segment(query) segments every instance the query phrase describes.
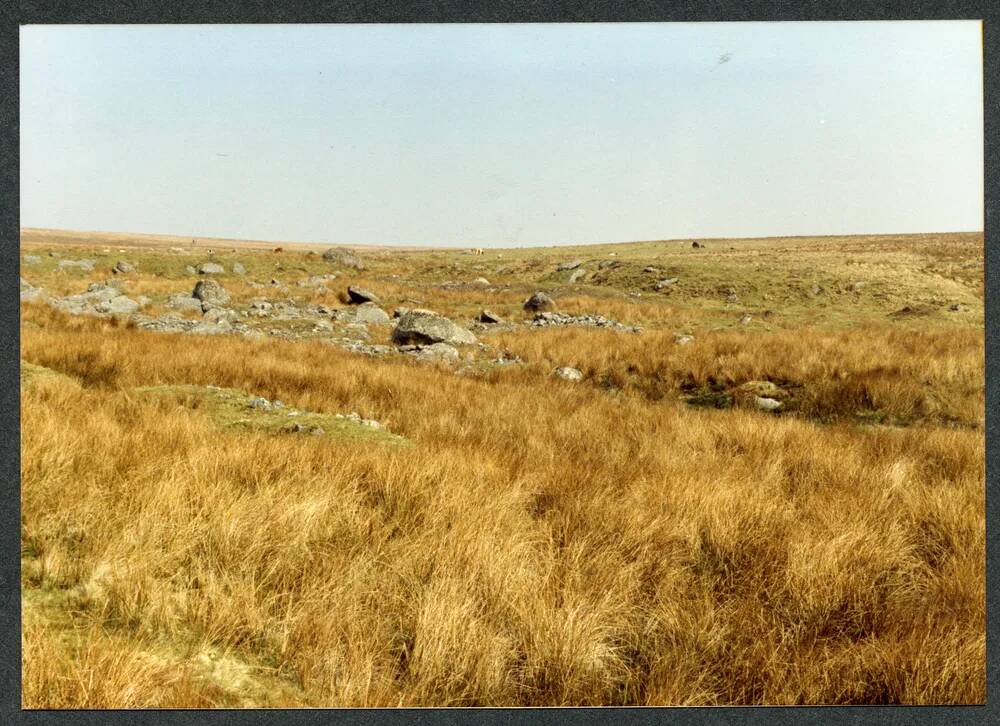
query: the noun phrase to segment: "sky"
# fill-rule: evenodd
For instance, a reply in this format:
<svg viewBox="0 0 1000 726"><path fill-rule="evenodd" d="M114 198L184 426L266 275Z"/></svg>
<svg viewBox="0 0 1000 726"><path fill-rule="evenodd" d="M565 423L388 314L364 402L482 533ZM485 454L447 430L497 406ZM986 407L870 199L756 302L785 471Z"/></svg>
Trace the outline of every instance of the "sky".
<svg viewBox="0 0 1000 726"><path fill-rule="evenodd" d="M983 122L981 25L976 21L473 25L23 26L20 33L21 226L271 240L393 245L518 246L722 237L972 231L983 229Z"/></svg>

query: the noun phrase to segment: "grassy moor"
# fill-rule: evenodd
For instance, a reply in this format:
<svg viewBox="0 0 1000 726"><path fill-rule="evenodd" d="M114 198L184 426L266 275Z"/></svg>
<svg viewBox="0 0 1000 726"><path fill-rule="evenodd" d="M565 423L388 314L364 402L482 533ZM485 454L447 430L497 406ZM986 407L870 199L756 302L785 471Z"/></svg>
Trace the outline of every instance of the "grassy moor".
<svg viewBox="0 0 1000 726"><path fill-rule="evenodd" d="M25 229L21 241L21 544L24 707L51 708L983 703L985 698L984 334L982 234L679 240L520 249L351 248Z"/></svg>

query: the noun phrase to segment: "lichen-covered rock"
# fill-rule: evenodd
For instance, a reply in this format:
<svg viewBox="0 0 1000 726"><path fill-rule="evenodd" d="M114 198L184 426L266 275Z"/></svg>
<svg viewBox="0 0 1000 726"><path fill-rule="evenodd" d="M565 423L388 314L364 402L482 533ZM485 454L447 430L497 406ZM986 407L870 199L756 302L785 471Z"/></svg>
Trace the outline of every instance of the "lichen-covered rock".
<svg viewBox="0 0 1000 726"><path fill-rule="evenodd" d="M544 292L539 291L530 296L523 304L525 310L534 312L554 310L555 304L552 298Z"/></svg>
<svg viewBox="0 0 1000 726"><path fill-rule="evenodd" d="M192 297L210 305L226 305L230 300L230 296L223 286L215 280L207 279L198 281L193 290Z"/></svg>
<svg viewBox="0 0 1000 726"><path fill-rule="evenodd" d="M211 274L222 274L226 272L223 266L217 263L209 263L201 263L197 268L197 273L202 275Z"/></svg>
<svg viewBox="0 0 1000 726"><path fill-rule="evenodd" d="M456 324L448 318L426 310L409 310L400 317L393 332L393 341L398 344L423 344L446 343L453 345L468 344L475 344L477 340L474 334Z"/></svg>
<svg viewBox="0 0 1000 726"><path fill-rule="evenodd" d="M565 366L554 369L554 375L560 379L573 382L577 382L582 380L583 376L582 372L577 369L572 367Z"/></svg>

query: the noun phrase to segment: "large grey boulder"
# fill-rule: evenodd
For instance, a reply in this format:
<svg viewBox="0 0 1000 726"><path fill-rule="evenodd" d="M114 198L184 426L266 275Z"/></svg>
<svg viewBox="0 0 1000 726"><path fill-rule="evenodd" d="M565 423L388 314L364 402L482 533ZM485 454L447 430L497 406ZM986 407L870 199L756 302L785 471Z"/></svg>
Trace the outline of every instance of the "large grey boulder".
<svg viewBox="0 0 1000 726"><path fill-rule="evenodd" d="M201 263L197 268L197 274L222 274L226 271L223 266L217 263L209 263Z"/></svg>
<svg viewBox="0 0 1000 726"><path fill-rule="evenodd" d="M123 295L119 295L109 300L100 302L95 305L95 310L100 313L113 314L130 314L139 310L140 306L137 302Z"/></svg>
<svg viewBox="0 0 1000 726"><path fill-rule="evenodd" d="M528 311L549 311L554 309L555 305L553 299L545 293L540 291L535 293L526 300L523 305L524 309Z"/></svg>
<svg viewBox="0 0 1000 726"><path fill-rule="evenodd" d="M167 306L173 309L182 310L201 311L202 301L188 294L178 293L169 296L167 300Z"/></svg>
<svg viewBox="0 0 1000 726"><path fill-rule="evenodd" d="M192 293L192 297L210 305L224 305L230 301L230 297L228 293L221 284L214 280L208 279L201 280L196 284Z"/></svg>
<svg viewBox="0 0 1000 726"><path fill-rule="evenodd" d="M330 262L333 262L342 266L357 269L365 269L361 260L352 250L345 248L330 248L323 253L323 259Z"/></svg>
<svg viewBox="0 0 1000 726"><path fill-rule="evenodd" d="M398 344L423 344L446 343L453 345L466 344L475 344L478 340L471 332L459 326L449 319L430 311L417 309L408 311L401 316L398 321L392 335L393 341Z"/></svg>
<svg viewBox="0 0 1000 726"><path fill-rule="evenodd" d="M350 304L375 303L380 303L379 299L374 293L367 289L355 286L349 286L347 289Z"/></svg>
<svg viewBox="0 0 1000 726"><path fill-rule="evenodd" d="M87 292L76 296L70 296L84 301L95 302L105 302L122 295L121 291L115 284L107 283L91 283L88 287Z"/></svg>
<svg viewBox="0 0 1000 726"><path fill-rule="evenodd" d="M354 318L355 322L369 324L388 324L391 320L390 316L373 302L367 302L357 306L354 312Z"/></svg>

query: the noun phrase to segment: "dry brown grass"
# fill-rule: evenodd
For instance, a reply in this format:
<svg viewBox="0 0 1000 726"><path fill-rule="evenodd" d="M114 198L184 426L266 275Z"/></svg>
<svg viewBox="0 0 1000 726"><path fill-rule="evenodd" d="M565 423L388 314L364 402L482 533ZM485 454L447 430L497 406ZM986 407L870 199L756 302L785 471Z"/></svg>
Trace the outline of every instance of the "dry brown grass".
<svg viewBox="0 0 1000 726"><path fill-rule="evenodd" d="M500 339L528 360L526 369L473 378L394 359L364 360L321 344L159 335L24 306L21 358L66 375L31 375L22 385L22 562L25 592L24 705L31 708L298 704L327 706L833 703L982 703L985 699L985 549L982 330L809 329L759 336L734 330L703 334L695 347L673 347L666 332L633 337L597 331L538 331ZM411 448L221 431L205 416L133 394L134 386L194 382L237 387L315 411L353 410L380 420L415 443ZM693 410L667 394L681 385L764 377L803 386L799 413L778 418L741 410ZM861 427L850 421L858 408L877 408L922 424L908 427ZM547 372L555 364L579 364L590 384L553 383Z"/></svg>

